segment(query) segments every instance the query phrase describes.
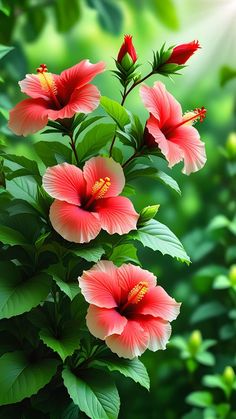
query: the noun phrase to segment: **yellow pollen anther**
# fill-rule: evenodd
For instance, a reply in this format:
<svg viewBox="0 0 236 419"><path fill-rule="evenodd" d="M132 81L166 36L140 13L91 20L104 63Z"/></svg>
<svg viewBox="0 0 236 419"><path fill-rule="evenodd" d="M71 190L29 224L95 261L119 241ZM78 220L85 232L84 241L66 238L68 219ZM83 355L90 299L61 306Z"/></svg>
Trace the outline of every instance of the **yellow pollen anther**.
<svg viewBox="0 0 236 419"><path fill-rule="evenodd" d="M92 188L92 194L94 199L98 199L103 198L103 197L110 187L111 185L110 178L108 177L103 178L105 179L101 178L100 177L99 181L96 181Z"/></svg>
<svg viewBox="0 0 236 419"><path fill-rule="evenodd" d="M130 291L128 295L128 299L127 303L130 304L136 304L140 302L148 291L148 283L145 281L141 281Z"/></svg>

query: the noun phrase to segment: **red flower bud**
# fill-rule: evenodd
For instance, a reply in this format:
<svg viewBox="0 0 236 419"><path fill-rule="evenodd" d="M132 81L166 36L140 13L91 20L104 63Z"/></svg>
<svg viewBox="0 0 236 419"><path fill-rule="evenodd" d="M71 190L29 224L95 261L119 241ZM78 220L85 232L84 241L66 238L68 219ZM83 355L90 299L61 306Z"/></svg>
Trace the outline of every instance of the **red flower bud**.
<svg viewBox="0 0 236 419"><path fill-rule="evenodd" d="M169 58L166 62L165 64L169 64L172 63L181 65L186 63L187 60L194 54L197 49L201 48L199 41L192 41L192 42L184 44L179 45L173 48L173 50Z"/></svg>
<svg viewBox="0 0 236 419"><path fill-rule="evenodd" d="M130 35L125 35L124 37L124 41L120 49L118 55L117 60L120 64L122 61L122 60L126 54L130 54L129 55L133 63L135 63L137 59L137 54L132 42L132 36Z"/></svg>

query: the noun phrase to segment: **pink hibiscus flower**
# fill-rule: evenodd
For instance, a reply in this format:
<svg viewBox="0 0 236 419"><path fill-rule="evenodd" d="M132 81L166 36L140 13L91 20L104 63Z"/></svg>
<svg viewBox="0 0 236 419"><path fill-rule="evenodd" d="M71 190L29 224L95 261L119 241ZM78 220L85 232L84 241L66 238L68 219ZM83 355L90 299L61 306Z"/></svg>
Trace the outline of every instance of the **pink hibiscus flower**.
<svg viewBox="0 0 236 419"><path fill-rule="evenodd" d="M122 167L111 158L95 157L85 163L83 171L77 167L68 163L64 163L48 168L43 177L43 185L45 190L55 199L51 206L49 215L53 228L64 238L69 241L79 243L88 242L96 237L102 228L110 234L116 233L121 235L127 233L136 227L138 216L130 200L126 197L118 196L123 190L125 183L125 179Z"/></svg>
<svg viewBox="0 0 236 419"><path fill-rule="evenodd" d="M205 108L197 109L192 112L189 112L183 115L181 106L173 96L169 93L161 82L156 82L153 88L143 85L140 89L140 94L145 106L150 113L150 116L146 125L147 131L145 136L145 140L148 146L153 147L158 147L169 163L169 168L183 160L184 164L183 173L188 174L200 170L204 165L206 161L205 147L204 143L200 140L199 133L191 124L198 119L202 122L206 114Z"/></svg>
<svg viewBox="0 0 236 419"><path fill-rule="evenodd" d="M73 117L76 112L88 113L92 111L98 106L100 98L100 94L98 89L94 85L88 84L96 75L104 71L105 65L103 62L92 64L88 60L84 60L76 65L64 71L59 75L49 73L45 64L41 64L37 70L38 74L27 74L25 79L19 82L20 87L22 92L26 93L32 99L26 99L17 104L10 112L9 127L15 134L27 136L40 130L46 126L49 120L55 120Z"/></svg>
<svg viewBox="0 0 236 419"><path fill-rule="evenodd" d="M79 284L86 301L90 303L87 314L86 320L89 331L96 337L105 341L108 347L115 353L122 357L131 359L142 354L147 348L153 351L165 348L171 333L171 327L169 322L175 319L179 315L180 304L178 303L166 293L162 287L156 285L156 279L154 275L148 271L140 268L131 264L124 264L118 268L110 261L101 261L88 271L84 271L82 277L79 278Z"/></svg>

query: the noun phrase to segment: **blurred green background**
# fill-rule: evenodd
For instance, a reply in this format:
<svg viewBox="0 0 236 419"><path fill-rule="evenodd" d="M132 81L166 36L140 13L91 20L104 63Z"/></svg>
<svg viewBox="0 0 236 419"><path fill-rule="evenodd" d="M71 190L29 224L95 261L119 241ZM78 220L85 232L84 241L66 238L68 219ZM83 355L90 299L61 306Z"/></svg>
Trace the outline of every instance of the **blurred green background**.
<svg viewBox="0 0 236 419"><path fill-rule="evenodd" d="M208 160L206 166L199 172L188 177L181 174L181 164L169 172L178 182L182 192L182 196L151 179L144 179L136 183L138 192L132 199L138 211L148 204L161 204L157 219L168 225L183 242L193 263L189 267L160 254L139 250L139 255L144 267L156 273L159 281L177 300L183 302L181 314L174 324L174 335L181 335L188 343L190 334L196 329L201 330L201 335L195 333L196 345L203 339L215 339L215 345L210 348L210 359L204 363L196 359L194 350L188 355L181 353L181 343L170 344L166 352L146 353L143 358L151 377L151 392L147 392L128 380L117 380L122 400L120 418L131 419L142 418L159 419L192 418L235 418L234 413L233 399L224 400L224 395L217 392L212 395L216 404L228 404L231 410L223 414L200 403L186 402L186 398L192 391L204 391L202 377L207 374L221 374L227 365L235 368L236 325L234 316L229 320L227 314L235 309L235 288L219 290L213 284L219 274L227 275L229 268L236 262L235 155L227 153L226 142L230 134L236 131L236 81L235 77L236 61L236 4L235 0L134 0L127 1L97 0L24 0L13 1L1 0L0 5L0 44L15 47L1 61L0 109L1 143L10 152L35 158L31 144L43 138L39 134L26 139L13 136L6 127L7 111L23 97L16 83L28 73L33 73L41 63L46 63L50 72L57 73L85 58L89 58L93 62L104 60L107 64L107 72L97 78L96 83L103 94L120 101L120 85L109 70L114 69L114 62L123 39L123 34L132 34L143 76L148 69L153 50L158 50L165 41L168 46L198 39L202 47L189 61L189 66L182 71L183 76L175 76L173 81L159 77L179 101L185 112L204 105L207 109L207 119L197 126L206 145ZM147 115L142 105L137 91L133 91L125 106L140 115L144 123ZM155 75L147 83L152 83L159 78Z"/></svg>

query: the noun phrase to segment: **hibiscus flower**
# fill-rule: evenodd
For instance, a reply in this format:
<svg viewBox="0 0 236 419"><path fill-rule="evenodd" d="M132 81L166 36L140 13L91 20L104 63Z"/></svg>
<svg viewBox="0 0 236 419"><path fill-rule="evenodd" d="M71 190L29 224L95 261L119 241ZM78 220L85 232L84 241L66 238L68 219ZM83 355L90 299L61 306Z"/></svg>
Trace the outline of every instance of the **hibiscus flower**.
<svg viewBox="0 0 236 419"><path fill-rule="evenodd" d="M88 84L96 75L104 71L105 65L103 62L92 64L88 60L84 60L74 66L65 70L59 75L49 73L46 64L41 64L37 71L38 74L27 74L25 79L19 82L21 91L31 97L20 102L10 111L9 127L15 134L27 136L28 134L32 134L40 130L46 126L49 120L72 118L76 112L88 113L92 111L98 106L100 98L99 90L94 85Z"/></svg>
<svg viewBox="0 0 236 419"><path fill-rule="evenodd" d="M55 199L51 206L49 215L53 228L64 238L69 241L79 243L88 242L96 237L102 228L110 234L125 234L136 228L138 216L131 202L128 198L122 196L118 196L123 190L125 183L125 179L122 167L111 158L95 157L85 163L83 171L77 167L68 163L64 163L48 168L43 177L43 185L45 190Z"/></svg>
<svg viewBox="0 0 236 419"><path fill-rule="evenodd" d="M171 334L171 327L169 322L175 319L179 315L180 304L178 303L166 293L162 287L156 285L156 279L154 275L148 271L140 268L131 264L124 264L118 268L110 261L100 261L89 270L83 272L83 276L79 278L79 284L86 301L90 303L87 314L86 320L89 331L96 337L105 341L108 347L119 356L131 359L142 354L147 349L154 351L165 348Z"/></svg>
<svg viewBox="0 0 236 419"><path fill-rule="evenodd" d="M171 167L183 160L184 164L183 173L188 174L200 170L204 165L206 161L205 146L201 140L198 131L191 124L198 119L202 122L206 114L206 109L204 108L194 110L183 115L181 106L173 96L169 93L161 82L156 82L153 88L146 85L141 86L140 93L142 99L145 106L150 113L146 126L147 129L145 137L146 144L150 147L158 147L166 158Z"/></svg>

